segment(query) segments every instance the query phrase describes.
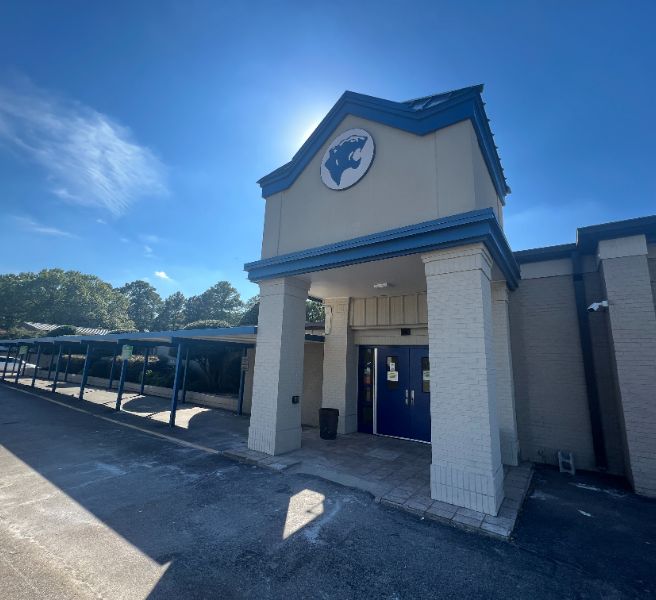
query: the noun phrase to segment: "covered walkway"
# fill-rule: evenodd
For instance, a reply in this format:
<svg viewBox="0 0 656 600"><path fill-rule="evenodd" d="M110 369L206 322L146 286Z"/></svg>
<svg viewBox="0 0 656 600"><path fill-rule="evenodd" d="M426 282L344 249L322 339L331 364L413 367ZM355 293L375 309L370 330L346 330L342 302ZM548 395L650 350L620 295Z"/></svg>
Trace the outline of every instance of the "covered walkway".
<svg viewBox="0 0 656 600"><path fill-rule="evenodd" d="M8 340L0 341L5 350L4 363L0 379L18 384L19 380L32 387L45 387L54 393L62 388L70 390L69 369L72 353L85 355L83 369L80 378L77 395L82 401L89 386L89 370L94 358L94 351L101 349L112 358L107 390L112 396L115 410L121 411L126 394L126 379L128 363L135 348L141 349L144 357L140 380L139 395L144 396L149 358L157 347L170 347L176 349L175 370L170 402L167 412L170 426L175 427L179 403L185 404L187 392L187 380L191 351L200 351L227 344L242 350L245 358L248 349L255 346L257 328L253 326L228 328L127 333L85 336L81 335ZM40 378L42 352L47 348L50 356L45 383ZM245 377L245 370L242 364L237 414L242 414ZM120 361L120 373L115 373L116 358ZM112 394L113 384L116 377L117 383L116 395ZM27 368L32 358L38 368ZM23 380L29 375L29 383Z"/></svg>

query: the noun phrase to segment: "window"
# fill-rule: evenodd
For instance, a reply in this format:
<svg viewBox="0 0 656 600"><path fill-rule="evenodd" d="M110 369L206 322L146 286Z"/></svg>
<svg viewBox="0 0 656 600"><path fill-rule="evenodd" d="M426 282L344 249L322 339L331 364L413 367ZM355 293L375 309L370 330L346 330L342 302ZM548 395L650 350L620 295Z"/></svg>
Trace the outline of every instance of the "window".
<svg viewBox="0 0 656 600"><path fill-rule="evenodd" d="M425 393L430 393L430 365L428 357L421 357L422 381L422 391Z"/></svg>

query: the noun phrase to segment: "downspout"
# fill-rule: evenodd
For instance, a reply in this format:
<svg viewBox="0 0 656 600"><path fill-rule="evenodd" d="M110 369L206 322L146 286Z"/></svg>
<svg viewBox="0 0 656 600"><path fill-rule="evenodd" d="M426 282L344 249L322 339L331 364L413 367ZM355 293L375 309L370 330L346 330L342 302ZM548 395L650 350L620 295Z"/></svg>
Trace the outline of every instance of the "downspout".
<svg viewBox="0 0 656 600"><path fill-rule="evenodd" d="M571 257L573 265L573 278L579 334L581 346L588 404L590 416L592 439L596 465L599 470L606 470L608 466L603 430L598 388L596 378L589 321L586 300L581 257L578 251L573 251Z"/></svg>

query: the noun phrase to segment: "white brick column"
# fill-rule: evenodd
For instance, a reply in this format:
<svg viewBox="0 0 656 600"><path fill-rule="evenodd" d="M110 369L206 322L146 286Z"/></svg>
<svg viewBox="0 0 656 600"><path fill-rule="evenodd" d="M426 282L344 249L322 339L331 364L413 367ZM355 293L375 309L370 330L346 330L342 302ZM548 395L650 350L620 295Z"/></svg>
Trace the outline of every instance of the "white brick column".
<svg viewBox="0 0 656 600"><path fill-rule="evenodd" d="M260 282L260 305L248 445L250 449L276 455L301 447L301 404L292 402L292 396L301 396L303 387L303 371L306 304L309 283L297 278L284 278Z"/></svg>
<svg viewBox="0 0 656 600"><path fill-rule="evenodd" d="M598 256L601 261L609 309L610 326L616 365L617 379L624 424L627 459L634 488L637 493L649 496L656 496L656 315L647 257L647 247L645 235L600 241L598 247Z"/></svg>
<svg viewBox="0 0 656 600"><path fill-rule="evenodd" d="M422 256L425 267L427 286L429 350L431 373L431 441L432 445L431 496L435 499L496 516L503 498L503 469L501 463L494 366L491 286L490 282L492 259L482 244L472 244L456 248L432 252Z"/></svg>
<svg viewBox="0 0 656 600"><path fill-rule="evenodd" d="M509 299L506 281L493 281L492 286L492 313L494 361L496 380L496 391L500 441L501 458L503 464L515 466L519 465L519 446L515 406L514 385L510 338L509 312L508 307Z"/></svg>
<svg viewBox="0 0 656 600"><path fill-rule="evenodd" d="M342 434L357 431L356 353L349 325L349 314L350 298L333 298L324 300L327 314L327 319L330 324L326 332L324 345L322 407L329 408L335 408L339 410L338 432Z"/></svg>

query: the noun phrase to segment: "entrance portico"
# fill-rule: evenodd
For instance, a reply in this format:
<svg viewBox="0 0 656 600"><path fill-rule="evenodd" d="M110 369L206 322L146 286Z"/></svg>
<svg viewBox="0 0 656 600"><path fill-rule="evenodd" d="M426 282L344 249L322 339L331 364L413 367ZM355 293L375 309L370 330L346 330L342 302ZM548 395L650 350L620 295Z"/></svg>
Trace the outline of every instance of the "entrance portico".
<svg viewBox="0 0 656 600"><path fill-rule="evenodd" d="M508 464L517 464L517 440L506 292L516 288L520 272L501 229L507 187L481 97L481 85L405 102L393 102L346 92L290 162L259 181L266 204L261 260L245 265L251 280L260 284L261 296L249 448L276 455L301 446L300 423L303 381L303 306L306 295L322 300L325 308L322 407L339 409L338 434L364 432L431 443L431 498L496 516L503 497L502 455Z"/></svg>
<svg viewBox="0 0 656 600"><path fill-rule="evenodd" d="M326 310L322 406L340 409L339 434L364 431L360 379L365 376L359 363L359 348L371 347L377 350L374 398L376 426L372 433L427 441L432 444L431 498L495 515L504 497L500 423L509 428L504 456L516 456L516 432L501 413L513 413L512 375L508 352L507 304L502 301L504 289L516 285L517 273L493 212L484 210L353 240L292 255L281 256L248 265L251 278L259 282L262 290L249 448L277 455L300 447L300 408L294 399L302 389L302 355L304 324L304 302L307 295L324 298ZM423 399L426 403L425 437L416 421ZM412 375L409 361L413 347L416 365L422 365L423 354L428 361Z"/></svg>

